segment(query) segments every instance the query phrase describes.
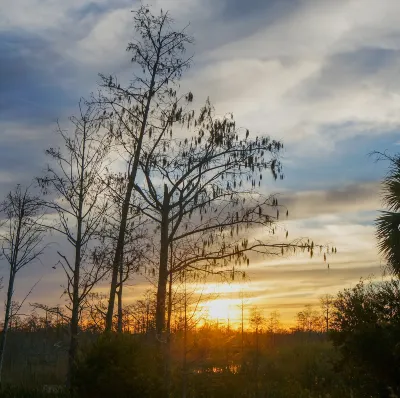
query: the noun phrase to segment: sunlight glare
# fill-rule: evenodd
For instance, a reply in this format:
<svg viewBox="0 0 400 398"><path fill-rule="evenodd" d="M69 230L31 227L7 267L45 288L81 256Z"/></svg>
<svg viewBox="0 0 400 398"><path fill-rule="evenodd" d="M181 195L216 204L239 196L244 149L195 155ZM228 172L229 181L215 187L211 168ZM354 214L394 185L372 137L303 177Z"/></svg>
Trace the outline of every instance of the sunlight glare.
<svg viewBox="0 0 400 398"><path fill-rule="evenodd" d="M217 320L234 322L238 322L239 313L239 309L235 300L225 299L218 299L210 301L203 304L204 309L207 314L207 318L210 320Z"/></svg>

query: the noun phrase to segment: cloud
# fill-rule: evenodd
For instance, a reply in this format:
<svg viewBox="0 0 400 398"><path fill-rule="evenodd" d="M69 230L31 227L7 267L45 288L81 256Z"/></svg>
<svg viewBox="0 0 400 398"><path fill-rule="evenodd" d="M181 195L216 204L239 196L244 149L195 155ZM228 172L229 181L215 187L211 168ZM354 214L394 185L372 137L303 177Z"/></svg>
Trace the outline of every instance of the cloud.
<svg viewBox="0 0 400 398"><path fill-rule="evenodd" d="M120 5L122 1L96 0L88 1L84 3L79 0L73 0L66 2L57 2L50 0L21 0L18 4L5 2L1 0L0 4L4 10L0 18L2 30L22 30L32 32L39 32L44 35L47 32L58 32L75 23L79 24L84 19L87 23L89 17L98 15ZM68 34L73 34L77 32L71 32Z"/></svg>
<svg viewBox="0 0 400 398"><path fill-rule="evenodd" d="M230 41L202 54L201 70L193 70L189 77L191 88L202 98L210 95L220 113L233 111L240 125L245 125L256 133L265 132L284 140L291 155L299 161L311 156L320 159L336 150L339 144L354 137L386 135L399 127L399 94L398 85L394 83L399 61L398 46L395 39L400 35L398 15L399 5L391 1L385 2L385 8L370 1L367 8L364 2L310 2L304 1L258 29L252 35L233 35Z"/></svg>
<svg viewBox="0 0 400 398"><path fill-rule="evenodd" d="M92 69L97 68L101 68L96 72L113 73L118 72L114 69L118 66L118 71L128 68L129 62L129 57L125 51L127 45L132 36L133 31L132 26L132 14L130 13L131 7L125 7L115 10L111 10L107 13L101 15L93 25L91 30L83 37L67 50L67 54L77 63L84 67ZM107 71L108 68L112 70Z"/></svg>
<svg viewBox="0 0 400 398"><path fill-rule="evenodd" d="M363 183L355 183L346 185L339 188L324 190L302 191L290 191L283 194L278 201L290 211L290 220L297 219L304 219L324 214L358 213L365 211L374 211L380 208L380 200L379 196L380 188L380 182L374 181Z"/></svg>
<svg viewBox="0 0 400 398"><path fill-rule="evenodd" d="M0 79L0 117L2 121L26 120L33 124L54 119L72 102L68 92L58 85L60 76L68 77L68 72L65 68L63 61L57 54L53 52L46 42L37 37L20 34L18 35L0 33L0 74L6 78ZM52 67L46 67L50 63Z"/></svg>

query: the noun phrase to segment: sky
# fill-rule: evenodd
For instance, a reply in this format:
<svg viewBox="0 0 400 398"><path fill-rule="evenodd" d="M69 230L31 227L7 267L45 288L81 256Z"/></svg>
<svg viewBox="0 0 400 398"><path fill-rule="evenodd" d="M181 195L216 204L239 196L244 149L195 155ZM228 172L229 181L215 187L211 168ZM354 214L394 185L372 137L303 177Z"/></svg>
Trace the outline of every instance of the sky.
<svg viewBox="0 0 400 398"><path fill-rule="evenodd" d="M227 0L148 0L154 12L169 10L178 28L189 24L187 31L195 37L195 45L187 51L194 54L194 64L181 81L182 90L191 90L201 103L209 96L218 114L233 112L238 125L246 127L255 134L267 134L284 142L283 161L285 180L276 182L270 181L266 190L280 194L281 200L289 209L290 216L281 226L289 229L291 237L305 237L337 247L338 253L329 259L329 271L321 256L299 256L258 260L247 270L250 280L240 288L227 285L217 287L222 313L237 311L238 290L246 289L249 305L256 305L266 313L280 308L283 322L289 322L306 303L317 304L319 296L352 286L362 277L381 278L382 262L378 254L374 232L374 220L382 206L380 199L380 182L387 170L387 163L374 161L369 155L372 151L398 152L400 140L400 3L396 0ZM46 163L44 149L57 143L56 122L64 123L77 109L79 98L96 90L99 81L98 72L128 78L132 70L129 54L124 50L134 34L131 11L140 3L126 0L21 0L13 2L0 0L1 11L0 18L0 196L4 196L16 183L27 183L42 171ZM51 269L57 258L50 251L39 263L22 272L16 286L16 298L20 300L34 283L41 280L27 301L51 304L61 300L63 277L61 271ZM143 282L133 280L129 300L143 293ZM54 241L62 248L63 241L55 235ZM4 262L0 271L6 275Z"/></svg>

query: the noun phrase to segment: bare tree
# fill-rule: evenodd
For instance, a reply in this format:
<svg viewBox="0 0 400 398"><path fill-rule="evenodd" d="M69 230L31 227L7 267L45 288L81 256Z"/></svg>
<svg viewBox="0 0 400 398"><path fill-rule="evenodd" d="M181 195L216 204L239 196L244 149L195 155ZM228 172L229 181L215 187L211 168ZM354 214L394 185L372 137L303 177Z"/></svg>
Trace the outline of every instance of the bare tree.
<svg viewBox="0 0 400 398"><path fill-rule="evenodd" d="M269 316L267 319L267 330L270 334L275 335L273 334L277 333L280 327L280 315L279 311L275 310L275 311L270 312Z"/></svg>
<svg viewBox="0 0 400 398"><path fill-rule="evenodd" d="M122 333L123 325L123 288L125 283L129 280L133 273L138 272L141 267L148 257L147 252L151 246L147 231L147 219L137 209L141 207L137 204L131 207L126 219L122 260L119 265L117 285L117 331ZM119 230L122 220L122 212L127 176L121 173L109 173L106 177L106 184L107 188L105 194L110 204L110 208L107 215L104 219L103 225L99 234L101 245L99 248L107 258L107 263L109 263L111 272L113 268L113 260L118 243L119 234ZM135 204L137 201L133 194L130 201Z"/></svg>
<svg viewBox="0 0 400 398"><path fill-rule="evenodd" d="M102 75L102 85L108 93L101 93L99 99L94 100L101 104L104 110L104 115L109 118L108 126L110 134L120 146L120 153L128 163L126 183L121 212L121 217L116 248L113 260L109 302L106 320L106 330L111 330L118 282L118 276L123 258L126 228L133 188L135 183L139 167L139 161L143 154L143 146L147 139L151 139L152 130L161 126L164 109L170 107L175 100L176 94L173 87L180 78L184 69L190 66L191 59L184 56L185 46L193 41L184 31L174 31L171 26L172 20L167 13L161 12L159 16L154 16L147 7L142 6L134 14L134 22L138 39L128 45L127 50L132 53L132 61L141 73L136 73L132 82L124 88L115 78Z"/></svg>
<svg viewBox="0 0 400 398"><path fill-rule="evenodd" d="M242 363L244 359L244 320L245 322L244 313L245 305L248 304L248 297L247 299L246 294L242 289L239 296L240 298L240 303L238 306L240 310L241 315L240 319L241 319L241 357Z"/></svg>
<svg viewBox="0 0 400 398"><path fill-rule="evenodd" d="M305 332L321 332L321 317L318 311L314 309L311 305L307 304L302 311L297 313L297 320L298 330Z"/></svg>
<svg viewBox="0 0 400 398"><path fill-rule="evenodd" d="M16 276L19 271L39 259L43 252L45 247L43 241L46 229L42 224L42 219L44 215L43 201L37 195L30 193L30 187L26 188L17 185L15 189L8 193L0 208L4 217L1 221L0 228L0 236L2 253L9 267L9 276L5 309L5 313L3 329L0 342L0 383L1 378L4 354L8 329L12 318L11 313ZM18 312L19 308L13 310L14 314Z"/></svg>
<svg viewBox="0 0 400 398"><path fill-rule="evenodd" d="M84 319L85 323L87 329L93 331L100 332L104 331L105 323L105 318L107 307L106 305L107 295L103 293L91 292L86 296L84 301L82 304L82 318Z"/></svg>
<svg viewBox="0 0 400 398"><path fill-rule="evenodd" d="M68 308L71 314L70 323L70 336L68 381L70 385L78 344L79 316L83 301L93 288L106 274L108 270L104 263L105 257L103 253L95 248L97 235L103 219L108 208L108 204L102 195L104 188L101 177L105 170L110 143L107 134L102 134L102 125L103 119L96 108L87 105L82 100L79 104L79 115L70 119L74 127L73 134L68 134L59 127L58 132L63 142L63 148L50 148L46 152L56 166L48 165L45 176L37 180L45 193L51 193L55 199L46 203L47 207L57 215L57 222L48 224L54 231L63 235L74 249L74 254L72 262L65 254L58 252L60 258L58 263L64 270L67 280L65 291L69 300Z"/></svg>
<svg viewBox="0 0 400 398"><path fill-rule="evenodd" d="M330 294L326 294L320 297L320 305L326 328L326 332L328 332L333 314L332 314L334 303L334 296Z"/></svg>
<svg viewBox="0 0 400 398"><path fill-rule="evenodd" d="M255 368L256 391L256 396L258 396L259 370L259 359L260 353L259 340L259 336L262 331L262 329L265 324L266 320L261 311L256 307L254 307L251 309L249 321L250 325L254 331L256 340L256 345Z"/></svg>
<svg viewBox="0 0 400 398"><path fill-rule="evenodd" d="M298 240L283 242L276 239L266 239L266 235L274 235L274 226L279 217L280 207L275 195L262 195L258 190L266 170L271 171L274 178L283 178L281 166L278 159L282 144L267 137L250 138L248 130L238 130L232 115L220 118L216 117L208 100L197 118L192 110L184 112L178 101L166 114L163 128L154 131L154 139L146 148L145 156L140 161L142 179L133 186L147 206L141 211L155 223L160 237L159 260L157 265L158 277L156 334L161 335L165 328L165 313L170 257L172 243L175 248L173 252L174 273L189 269L217 273L230 272L233 279L240 265L249 265L249 253L281 255L289 249L307 249L313 256L314 244L308 241ZM191 137L186 132L185 137L172 139L173 127L177 130L180 125L187 131L195 130ZM169 130L170 137L165 136Z"/></svg>

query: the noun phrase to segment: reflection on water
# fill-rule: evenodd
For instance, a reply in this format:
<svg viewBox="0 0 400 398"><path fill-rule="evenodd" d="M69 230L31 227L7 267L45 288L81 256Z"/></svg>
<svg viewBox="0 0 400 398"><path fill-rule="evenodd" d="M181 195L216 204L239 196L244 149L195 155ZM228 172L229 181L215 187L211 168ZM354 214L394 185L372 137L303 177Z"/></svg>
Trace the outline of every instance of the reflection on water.
<svg viewBox="0 0 400 398"><path fill-rule="evenodd" d="M234 364L230 364L230 365L223 367L212 367L197 369L194 370L194 373L200 374L203 373L220 373L229 372L234 374L238 373L240 369L240 365Z"/></svg>

